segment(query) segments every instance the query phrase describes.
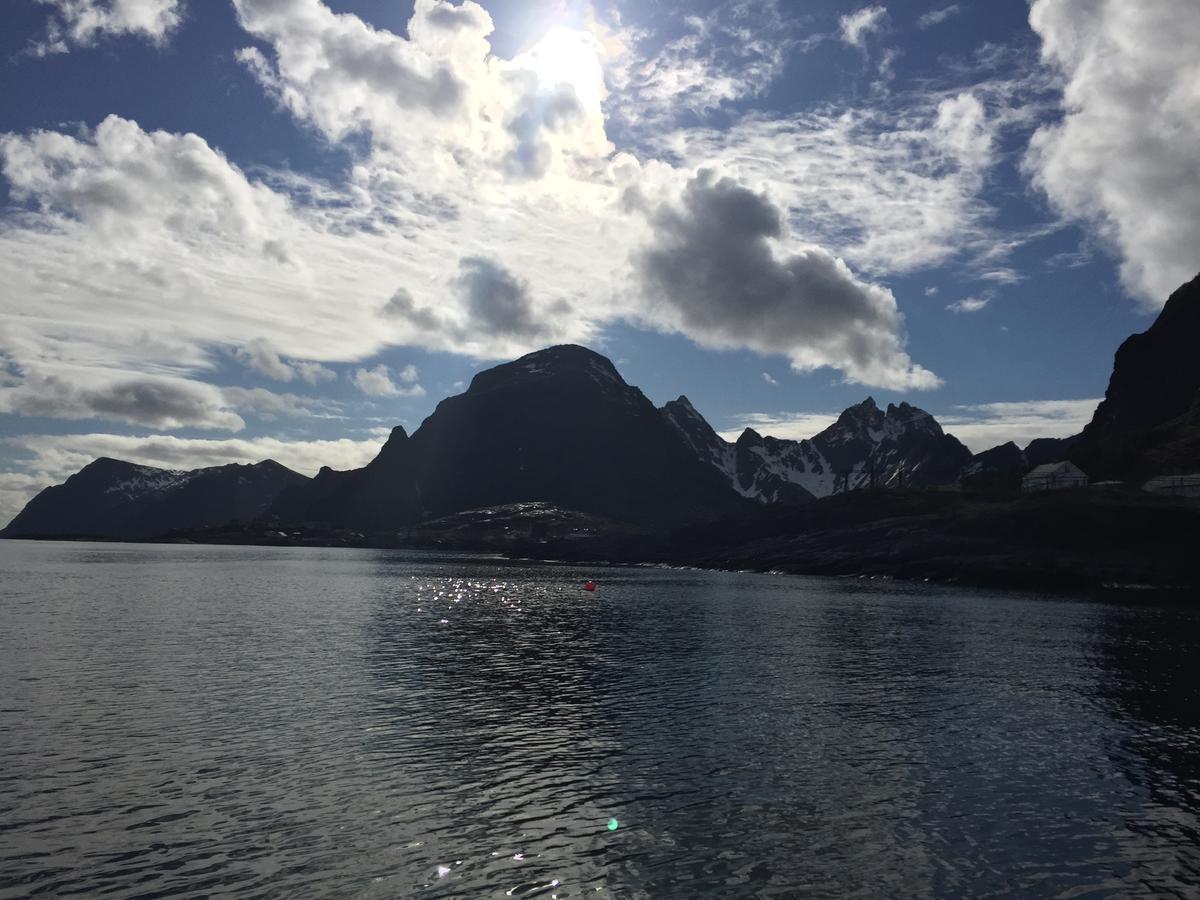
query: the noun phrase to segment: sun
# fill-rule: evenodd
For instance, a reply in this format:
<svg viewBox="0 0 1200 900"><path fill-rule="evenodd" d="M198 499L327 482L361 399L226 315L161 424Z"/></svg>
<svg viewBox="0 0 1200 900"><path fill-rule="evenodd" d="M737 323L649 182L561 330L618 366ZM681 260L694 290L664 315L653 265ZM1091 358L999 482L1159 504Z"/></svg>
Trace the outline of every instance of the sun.
<svg viewBox="0 0 1200 900"><path fill-rule="evenodd" d="M565 84L571 86L583 102L598 101L603 97L604 84L603 73L596 40L591 33L562 26L554 26L516 60L523 67L533 72L545 88L552 89Z"/></svg>

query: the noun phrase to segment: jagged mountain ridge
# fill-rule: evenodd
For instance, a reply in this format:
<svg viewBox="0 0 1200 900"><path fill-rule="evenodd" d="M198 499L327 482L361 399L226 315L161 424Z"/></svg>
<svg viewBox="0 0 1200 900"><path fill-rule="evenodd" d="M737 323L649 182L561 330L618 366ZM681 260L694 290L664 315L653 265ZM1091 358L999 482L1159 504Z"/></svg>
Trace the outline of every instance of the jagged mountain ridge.
<svg viewBox="0 0 1200 900"><path fill-rule="evenodd" d="M974 456L927 413L904 402L881 411L871 398L844 411L835 424L811 439L796 441L765 437L748 428L733 444L720 438L684 396L657 410L638 389L627 384L608 359L579 346L552 347L477 374L466 393L444 400L412 437L398 426L375 460L362 469L343 473L325 468L311 481L273 462L179 472L102 458L34 498L1 535L151 536L176 528L201 527L267 515L367 528L384 528L482 506L538 500L621 519L657 524L702 520L739 511L749 502L797 502L870 485L943 485L979 473L1019 471L1044 462L1072 458L1095 479L1200 470L1200 357L1191 351L1200 328L1200 276L1174 293L1152 327L1121 345L1105 400L1083 435L998 447Z"/></svg>
<svg viewBox="0 0 1200 900"><path fill-rule="evenodd" d="M534 501L637 523L664 524L710 519L744 510L748 505L711 466L699 461L640 390L627 384L608 359L581 346L563 345L535 352L477 374L465 392L442 401L411 437L402 429L395 429L377 458L364 468L350 472L322 471L312 484L284 495L272 512L284 518L372 530L386 530L475 508Z"/></svg>
<svg viewBox="0 0 1200 900"><path fill-rule="evenodd" d="M799 441L766 437L747 427L734 444L724 440L708 424L684 396L663 406L662 414L701 459L720 470L741 495L762 502L791 502L870 486L927 485L946 484L955 481L972 454L952 435L946 435L931 414L903 402L881 411L872 397L844 411L835 423L812 438Z"/></svg>
<svg viewBox="0 0 1200 900"><path fill-rule="evenodd" d="M46 488L31 500L0 536L87 536L113 538L150 538L173 531L222 525L233 520L251 520L263 516L284 490L310 480L270 459L250 466L234 464L186 471L162 469L101 456L72 476L63 484Z"/></svg>

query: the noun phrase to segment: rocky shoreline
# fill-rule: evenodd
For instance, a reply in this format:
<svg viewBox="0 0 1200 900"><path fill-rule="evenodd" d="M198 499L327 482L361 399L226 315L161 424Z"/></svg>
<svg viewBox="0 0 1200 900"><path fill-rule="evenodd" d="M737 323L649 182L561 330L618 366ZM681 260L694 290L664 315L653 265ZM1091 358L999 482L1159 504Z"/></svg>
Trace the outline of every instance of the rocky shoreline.
<svg viewBox="0 0 1200 900"><path fill-rule="evenodd" d="M1091 489L1024 496L953 491L857 491L798 506L774 506L712 523L662 532L539 503L512 504L463 512L398 531L367 533L274 522L258 522L172 533L153 539L158 542L417 549L497 554L507 557L579 563L644 564L830 576L855 576L1045 589L1091 589L1123 587L1200 591L1195 538L1200 532L1200 501L1161 497L1130 491Z"/></svg>

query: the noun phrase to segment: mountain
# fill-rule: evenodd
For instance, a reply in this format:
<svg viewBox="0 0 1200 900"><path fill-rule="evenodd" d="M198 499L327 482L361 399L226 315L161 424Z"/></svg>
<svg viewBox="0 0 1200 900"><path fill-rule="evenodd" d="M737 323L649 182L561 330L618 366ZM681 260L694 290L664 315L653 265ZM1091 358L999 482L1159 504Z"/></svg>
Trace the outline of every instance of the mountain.
<svg viewBox="0 0 1200 900"><path fill-rule="evenodd" d="M220 525L236 519L247 520L261 516L285 490L310 480L270 459L253 465L229 465L186 471L167 470L101 457L68 478L64 484L47 488L34 497L0 535L4 537L37 536L82 536L120 538L152 537L172 531Z"/></svg>
<svg viewBox="0 0 1200 900"><path fill-rule="evenodd" d="M1063 438L1041 438L1033 440L1024 450L1025 466L1030 468L1049 463L1061 462L1068 459L1073 448L1079 440L1079 434Z"/></svg>
<svg viewBox="0 0 1200 900"><path fill-rule="evenodd" d="M283 495L272 511L281 518L379 531L472 509L532 500L641 524L669 524L712 519L744 509L747 504L711 466L699 459L640 390L627 384L608 359L584 347L565 345L544 349L477 374L465 393L443 400L412 436L397 427L377 457L363 469L346 472L323 470L311 484Z"/></svg>
<svg viewBox="0 0 1200 900"><path fill-rule="evenodd" d="M1113 371L1105 397L1069 455L1094 480L1113 478L1139 480L1160 474L1189 474L1200 470L1200 353L1196 352L1200 336L1200 275L1174 292L1150 328L1125 340L1116 352Z"/></svg>
<svg viewBox="0 0 1200 900"><path fill-rule="evenodd" d="M1040 464L1065 461L1080 436L1076 435L1065 438L1044 438L1034 439L1022 450L1018 445L1011 441L974 455L963 468L960 478L966 483L978 476L1006 474L1022 475Z"/></svg>
<svg viewBox="0 0 1200 900"><path fill-rule="evenodd" d="M972 454L955 437L945 434L931 414L903 402L881 411L872 397L844 411L835 423L811 439L796 441L762 436L747 428L732 445L716 434L684 396L663 406L662 414L700 458L721 472L741 495L762 502L792 502L870 486L933 485L953 483Z"/></svg>
<svg viewBox="0 0 1200 900"><path fill-rule="evenodd" d="M1016 443L1011 441L974 455L963 468L961 476L964 480L975 476L1002 473L1024 473L1029 467L1026 455Z"/></svg>

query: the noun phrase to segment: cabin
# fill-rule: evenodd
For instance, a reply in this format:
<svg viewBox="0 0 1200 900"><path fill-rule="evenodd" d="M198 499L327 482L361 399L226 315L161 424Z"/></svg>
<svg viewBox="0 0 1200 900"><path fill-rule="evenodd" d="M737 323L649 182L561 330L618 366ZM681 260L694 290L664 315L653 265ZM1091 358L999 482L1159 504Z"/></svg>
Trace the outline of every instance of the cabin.
<svg viewBox="0 0 1200 900"><path fill-rule="evenodd" d="M1200 498L1200 474L1192 475L1176 475L1160 476L1149 480L1143 486L1143 490L1153 493L1184 497Z"/></svg>
<svg viewBox="0 0 1200 900"><path fill-rule="evenodd" d="M1069 461L1050 463L1037 466L1025 475L1022 480L1022 491L1026 493L1074 488L1086 488L1089 482L1087 474Z"/></svg>

